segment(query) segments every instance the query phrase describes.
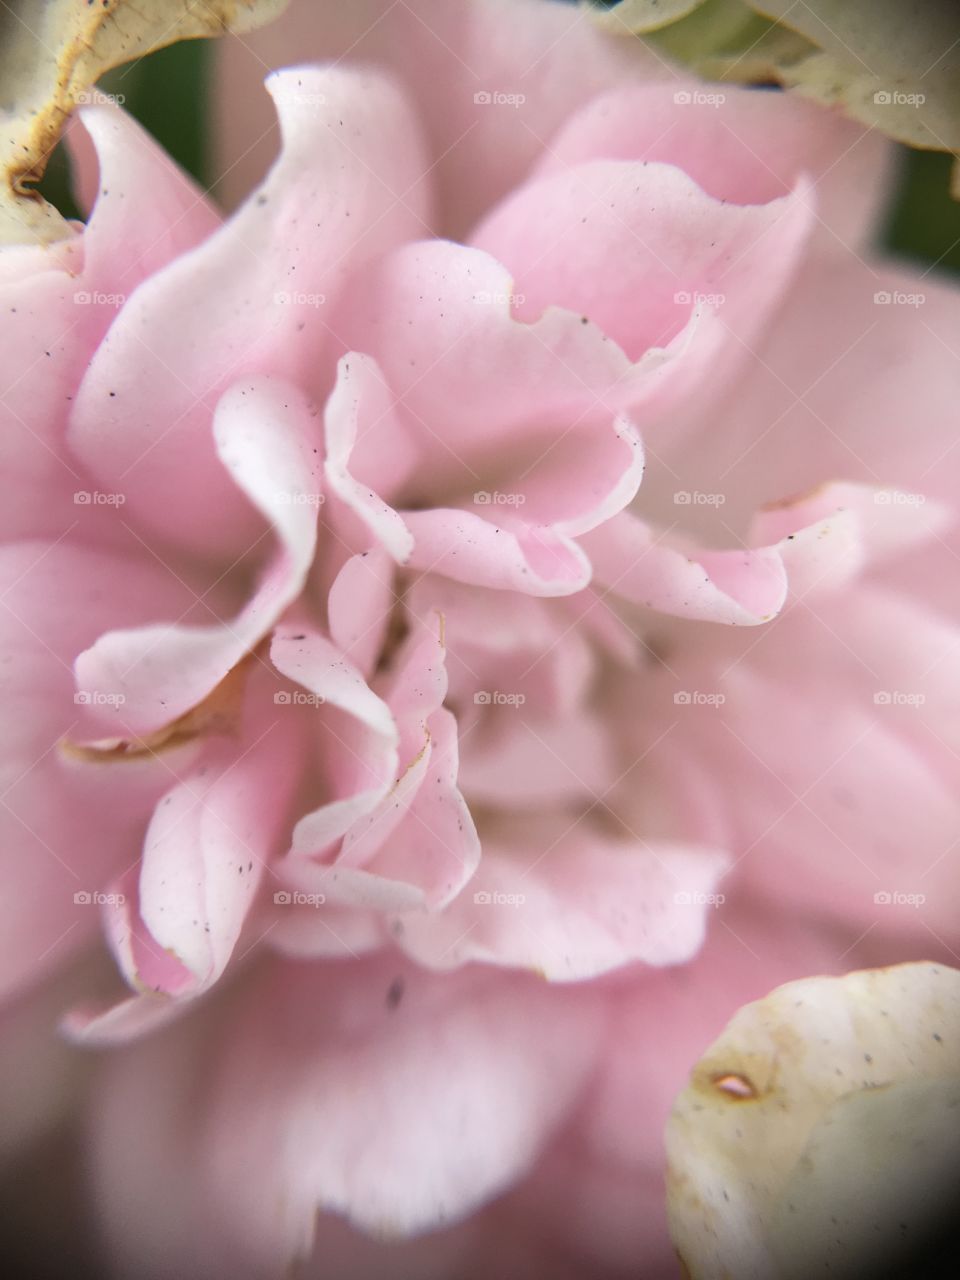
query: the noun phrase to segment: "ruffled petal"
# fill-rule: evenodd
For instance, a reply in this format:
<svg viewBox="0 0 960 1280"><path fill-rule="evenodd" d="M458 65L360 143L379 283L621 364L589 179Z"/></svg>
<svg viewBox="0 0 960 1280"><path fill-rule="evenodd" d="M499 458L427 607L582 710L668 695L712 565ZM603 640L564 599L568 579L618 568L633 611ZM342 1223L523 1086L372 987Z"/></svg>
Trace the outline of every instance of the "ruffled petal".
<svg viewBox="0 0 960 1280"><path fill-rule="evenodd" d="M529 1167L587 1080L602 1010L586 991L557 994L535 979L478 971L436 977L412 968L399 958L379 957L335 967L277 962L266 967L211 1040L200 1024L188 1023L111 1059L97 1100L95 1134L100 1211L108 1224L123 1222L125 1230L111 1233L115 1246L153 1280L188 1273L199 1280L273 1273L312 1250L317 1210L333 1211L375 1235L407 1235L457 1220L517 1180Z"/></svg>
<svg viewBox="0 0 960 1280"><path fill-rule="evenodd" d="M84 372L105 332L143 278L194 246L217 227L219 219L199 190L135 121L117 109L98 106L83 109L79 114L95 148L99 171L98 195L87 227L73 239L50 247L5 247L0 254L0 341L5 356L0 381L0 472L3 476L0 537L57 536L79 525L83 534L100 532L105 507L88 500L96 488L66 443L67 419ZM123 495L124 484L118 481L101 487L105 496Z"/></svg>
<svg viewBox="0 0 960 1280"><path fill-rule="evenodd" d="M182 610L185 596L178 583L151 565L138 565L119 556L62 544L25 543L5 547L0 554L0 576L6 585L0 615L0 647L3 657L0 697L3 725L0 861L5 891L0 902L0 931L3 937L2 991L3 995L43 976L91 939L98 927L97 895L136 856L144 824L155 801L192 762L197 746L188 742L151 755L126 759L75 749L93 694L74 690L69 666L74 656L106 624L138 623L159 606Z"/></svg>
<svg viewBox="0 0 960 1280"><path fill-rule="evenodd" d="M711 86L699 81L676 81L660 84L633 84L604 92L569 117L544 153L534 172L541 176L598 158L671 163L690 175L711 197L740 204L762 204L789 193L802 173L812 176L818 199L818 230L825 244L837 248L855 247L872 231L891 177L893 147L877 130L865 130L839 113L830 113L794 94L768 92L758 99L758 91L730 84Z"/></svg>
<svg viewBox="0 0 960 1280"><path fill-rule="evenodd" d="M76 660L78 687L91 691L102 706L114 708L110 724L118 731L138 738L174 721L199 704L262 639L303 588L315 551L318 503L321 499L316 423L309 401L297 389L263 378L234 385L218 402L213 432L221 464L235 484L272 526L281 546L252 599L235 619L201 627L161 623L131 631L108 632Z"/></svg>
<svg viewBox="0 0 960 1280"><path fill-rule="evenodd" d="M533 970L552 981L577 981L593 978L636 960L655 965L680 964L695 955L703 941L710 907L723 899L716 892L717 882L730 861L720 851L688 846L601 839L583 830L555 831L548 825L508 844L486 842L481 866L469 889L458 897L437 920L427 922L412 916L403 918L399 942L418 962L444 970L475 961Z"/></svg>
<svg viewBox="0 0 960 1280"><path fill-rule="evenodd" d="M227 196L234 202L245 195L268 162L268 149L259 141L272 122L257 92L264 65L276 67L301 59L340 60L347 54L361 64L382 66L399 79L415 103L430 143L424 177L438 189L439 219L443 232L460 237L487 206L519 181L575 107L616 83L673 77L673 70L638 44L604 35L584 12L531 0L416 0L385 10L380 0L357 0L325 11L293 5L281 19L239 41L223 41L215 48L214 69L220 91L213 96L218 118L214 134L221 147L218 167Z"/></svg>
<svg viewBox="0 0 960 1280"><path fill-rule="evenodd" d="M212 408L241 367L245 375L272 374L326 394L329 389L317 361L331 339L329 317L354 265L423 229L415 198L402 196L420 168L417 128L396 88L377 77L341 69L298 68L276 73L268 81L283 131L283 152L260 191L206 243L154 276L127 303L86 375L72 416L71 444L104 490L124 492L129 513L167 541L197 551L232 553L255 537L250 511L221 469L208 432Z"/></svg>
<svg viewBox="0 0 960 1280"><path fill-rule="evenodd" d="M529 183L492 210L471 240L508 266L514 278L520 317L535 318L548 306L562 306L590 318L634 360L677 339L693 317L700 321L689 335L690 352L675 365L673 391L682 400L710 373L711 394L742 365L745 351L762 335L765 320L779 303L804 250L813 222L813 198L808 181L801 177L791 194L761 205L732 205L712 199L681 170L667 164L596 160Z"/></svg>

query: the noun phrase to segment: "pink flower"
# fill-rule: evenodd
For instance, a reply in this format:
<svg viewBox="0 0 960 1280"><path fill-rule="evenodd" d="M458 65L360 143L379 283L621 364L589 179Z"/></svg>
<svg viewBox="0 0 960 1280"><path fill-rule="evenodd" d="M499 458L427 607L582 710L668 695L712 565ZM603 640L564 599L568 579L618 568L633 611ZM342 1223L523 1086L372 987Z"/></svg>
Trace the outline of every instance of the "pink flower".
<svg viewBox="0 0 960 1280"><path fill-rule="evenodd" d="M912 957L945 958L957 944L955 612L955 292L870 258L864 246L886 182L885 144L795 98L727 88L718 96L592 31L582 14L557 4L423 3L319 15L307 4L222 59L225 165L243 201L224 221L119 110L96 106L81 113L99 160L99 189L87 228L62 247L5 250L4 529L4 990L21 1057L7 1051L24 1141L63 1104L88 1116L92 1195L117 1275L269 1278L298 1258L311 1276L604 1276L672 1274L662 1201L662 1122L691 1062L737 1006L790 977ZM259 187L257 137L279 156ZM89 1086L75 1083L90 1046L102 1047ZM75 1049L53 1038L65 1007Z"/></svg>

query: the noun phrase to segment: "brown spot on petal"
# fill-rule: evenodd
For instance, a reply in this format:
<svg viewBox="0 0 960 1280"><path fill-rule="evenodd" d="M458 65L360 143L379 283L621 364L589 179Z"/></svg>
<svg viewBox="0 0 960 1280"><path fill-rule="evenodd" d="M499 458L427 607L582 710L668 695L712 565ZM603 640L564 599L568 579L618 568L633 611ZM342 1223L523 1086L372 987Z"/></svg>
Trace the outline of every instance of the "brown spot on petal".
<svg viewBox="0 0 960 1280"><path fill-rule="evenodd" d="M60 744L63 751L74 759L97 763L119 760L139 759L181 746L199 737L214 736L235 736L238 727L243 691L250 662L254 660L252 653L236 665L201 703L168 724L142 737L108 738L76 743L66 739Z"/></svg>
<svg viewBox="0 0 960 1280"><path fill-rule="evenodd" d="M716 1076L712 1080L714 1087L736 1100L750 1100L759 1097L758 1092L750 1079L738 1073L728 1073Z"/></svg>

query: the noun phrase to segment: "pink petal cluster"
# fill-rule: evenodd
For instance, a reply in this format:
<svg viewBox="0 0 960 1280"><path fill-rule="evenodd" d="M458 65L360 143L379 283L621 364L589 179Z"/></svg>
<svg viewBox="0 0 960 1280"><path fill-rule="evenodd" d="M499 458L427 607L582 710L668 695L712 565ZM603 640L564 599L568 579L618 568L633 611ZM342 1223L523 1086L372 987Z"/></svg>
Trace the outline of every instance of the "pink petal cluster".
<svg viewBox="0 0 960 1280"><path fill-rule="evenodd" d="M672 1274L662 1201L662 1122L689 1065L736 1007L792 976L951 952L958 943L957 796L956 419L960 374L956 291L873 259L864 248L887 181L886 145L839 118L786 96L725 87L719 95L592 31L582 12L536 0L323 7L303 4L222 61L225 153L243 202L224 219L121 110L87 107L76 159L93 200L88 225L66 244L2 252L2 534L3 997L18 1142L70 1107L88 1116L92 1197L117 1275L263 1280L299 1259L305 1276L611 1276ZM258 137L277 158L257 184Z"/></svg>

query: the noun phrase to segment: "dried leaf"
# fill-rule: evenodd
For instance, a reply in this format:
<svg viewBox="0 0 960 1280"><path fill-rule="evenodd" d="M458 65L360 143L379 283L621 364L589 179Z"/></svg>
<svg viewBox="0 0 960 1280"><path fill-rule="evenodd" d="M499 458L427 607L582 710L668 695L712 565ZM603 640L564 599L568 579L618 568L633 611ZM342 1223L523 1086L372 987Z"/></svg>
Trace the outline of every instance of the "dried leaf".
<svg viewBox="0 0 960 1280"><path fill-rule="evenodd" d="M856 120L911 146L960 154L960 3L905 5L901 0L742 0L702 0L698 5L624 2L596 18L609 30L641 32L656 48L708 78L751 83L777 83L830 107L836 106ZM656 9L676 15L661 22L652 21Z"/></svg>
<svg viewBox="0 0 960 1280"><path fill-rule="evenodd" d="M622 0L617 6L597 10L596 19L599 25L615 32L642 33L658 29L684 17L703 4L706 0Z"/></svg>
<svg viewBox="0 0 960 1280"><path fill-rule="evenodd" d="M4 176L0 194L0 243L49 242L70 235L70 227L34 188L74 106L91 99L90 89L106 70L181 39L247 31L280 15L288 0L135 0L7 0L0 29L0 162Z"/></svg>
<svg viewBox="0 0 960 1280"><path fill-rule="evenodd" d="M919 963L790 983L740 1010L696 1066L688 1086L677 1099L667 1129L669 1220L675 1246L692 1280L790 1280L870 1274L872 1265L922 1241L932 1213L957 1189L960 1170L960 972L934 964Z"/></svg>

